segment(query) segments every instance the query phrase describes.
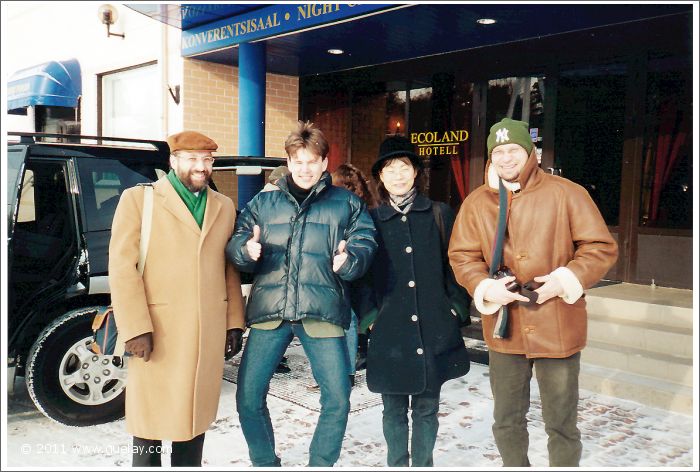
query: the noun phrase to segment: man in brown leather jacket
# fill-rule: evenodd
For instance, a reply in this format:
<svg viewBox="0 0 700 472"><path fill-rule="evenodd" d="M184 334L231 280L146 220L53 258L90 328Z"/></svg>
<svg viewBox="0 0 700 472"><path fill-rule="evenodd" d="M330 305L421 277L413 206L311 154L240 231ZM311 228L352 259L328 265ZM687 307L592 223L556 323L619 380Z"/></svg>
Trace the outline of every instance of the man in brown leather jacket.
<svg viewBox="0 0 700 472"><path fill-rule="evenodd" d="M473 296L476 307L482 315L483 333L489 349L490 380L494 399L494 417L493 432L504 466L529 466L527 421L533 365L539 387L551 466L579 466L582 448L577 422L578 384L581 350L586 346L587 318L583 289L589 288L605 275L617 259L617 246L595 204L584 188L569 180L544 173L539 167L526 122L505 118L491 127L487 142L489 157L486 169L486 183L474 191L465 199L457 216L449 246L449 259L457 279ZM504 228L499 239L499 224Z"/></svg>

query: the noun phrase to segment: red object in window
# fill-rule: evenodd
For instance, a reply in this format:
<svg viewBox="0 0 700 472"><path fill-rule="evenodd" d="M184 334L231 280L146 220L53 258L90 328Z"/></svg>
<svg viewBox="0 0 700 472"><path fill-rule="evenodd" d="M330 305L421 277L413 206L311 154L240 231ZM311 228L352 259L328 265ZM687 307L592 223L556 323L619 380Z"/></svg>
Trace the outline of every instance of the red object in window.
<svg viewBox="0 0 700 472"><path fill-rule="evenodd" d="M460 200L465 200L469 187L469 151L467 143L462 143L462 153L457 157L451 158L451 166L457 187L460 196Z"/></svg>
<svg viewBox="0 0 700 472"><path fill-rule="evenodd" d="M660 121L657 142L655 168L649 216L651 221L656 221L658 217L661 193L668 182L678 158L679 151L687 136L687 123L686 114L674 104L667 102L660 107Z"/></svg>

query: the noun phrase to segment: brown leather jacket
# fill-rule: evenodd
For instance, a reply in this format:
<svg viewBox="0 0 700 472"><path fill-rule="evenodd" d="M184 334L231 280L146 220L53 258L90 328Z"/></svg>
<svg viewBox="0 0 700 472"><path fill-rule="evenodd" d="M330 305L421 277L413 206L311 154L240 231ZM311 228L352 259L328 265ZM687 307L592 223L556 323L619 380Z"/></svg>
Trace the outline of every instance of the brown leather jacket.
<svg viewBox="0 0 700 472"><path fill-rule="evenodd" d="M521 190L513 195L503 255L503 264L511 268L520 283L531 281L534 277L547 275L561 266L571 270L584 289L591 287L603 277L617 260L618 248L597 207L585 189L572 181L545 173L538 167L534 147L520 175ZM561 297L555 297L540 305L524 306L517 303L510 304L509 338L494 339L493 332L497 315L482 315L484 338L490 350L503 353L524 354L530 358L546 357L561 358L571 356L585 347L587 334L586 295L569 305ZM458 282L473 295L478 284L488 276L498 219L498 190L490 187L488 181L489 160L486 167L486 183L471 193L464 201L457 216L449 246L449 258Z"/></svg>

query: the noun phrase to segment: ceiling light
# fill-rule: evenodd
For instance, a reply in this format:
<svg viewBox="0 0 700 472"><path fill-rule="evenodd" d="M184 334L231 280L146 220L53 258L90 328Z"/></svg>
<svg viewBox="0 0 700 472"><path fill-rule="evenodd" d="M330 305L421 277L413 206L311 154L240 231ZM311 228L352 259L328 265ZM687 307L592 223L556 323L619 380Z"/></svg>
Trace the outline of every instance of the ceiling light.
<svg viewBox="0 0 700 472"><path fill-rule="evenodd" d="M332 48L327 50L328 53L334 55L339 55L344 54L344 51L345 50Z"/></svg>
<svg viewBox="0 0 700 472"><path fill-rule="evenodd" d="M495 19L487 18L482 18L475 21L479 24L486 25L496 24L496 20Z"/></svg>

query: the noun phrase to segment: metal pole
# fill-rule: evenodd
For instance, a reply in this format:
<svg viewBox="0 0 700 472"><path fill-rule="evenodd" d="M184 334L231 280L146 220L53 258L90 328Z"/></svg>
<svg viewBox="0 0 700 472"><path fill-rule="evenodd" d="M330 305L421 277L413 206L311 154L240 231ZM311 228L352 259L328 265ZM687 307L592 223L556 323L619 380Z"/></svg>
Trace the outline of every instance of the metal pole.
<svg viewBox="0 0 700 472"><path fill-rule="evenodd" d="M238 112L239 130L239 156L265 156L265 118L266 76L266 54L264 41L255 44L245 43L239 44L239 108ZM264 185L264 174L251 176L238 176L238 208L242 209L248 202Z"/></svg>

